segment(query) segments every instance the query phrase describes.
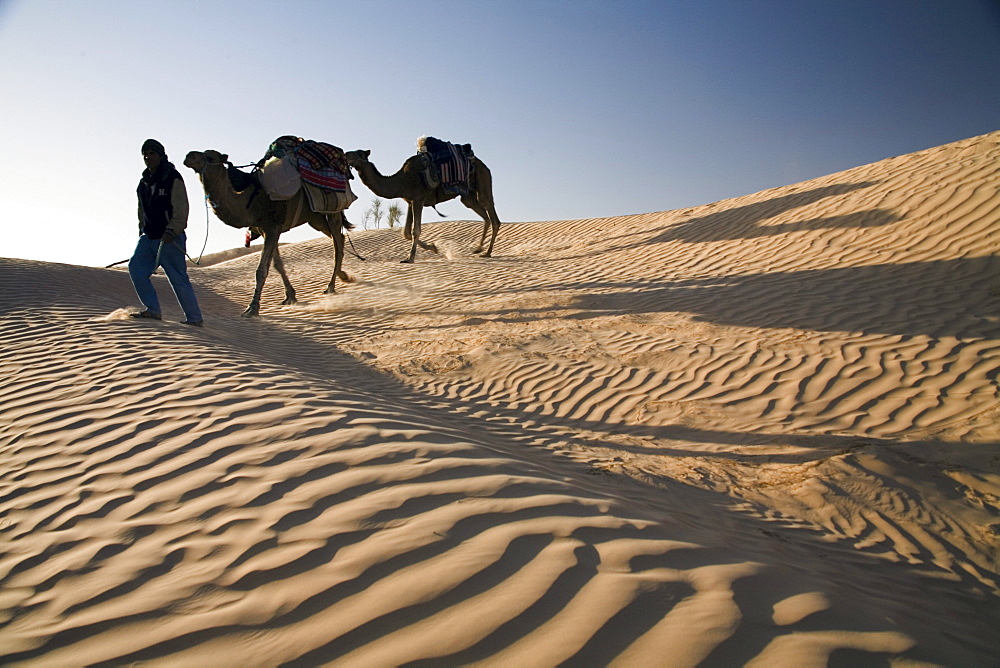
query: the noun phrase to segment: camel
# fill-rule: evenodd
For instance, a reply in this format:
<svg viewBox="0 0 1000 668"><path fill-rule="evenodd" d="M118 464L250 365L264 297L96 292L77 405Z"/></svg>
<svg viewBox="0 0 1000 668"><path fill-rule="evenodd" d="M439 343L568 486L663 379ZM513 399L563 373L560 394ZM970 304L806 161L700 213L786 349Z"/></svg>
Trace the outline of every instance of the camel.
<svg viewBox="0 0 1000 668"><path fill-rule="evenodd" d="M408 203L408 209L403 238L412 241L409 256L401 262L413 264L418 246L437 253L436 245L420 241L422 209L454 198L458 195L445 192L440 185L435 188L428 187L420 173L426 169L425 155L417 154L407 159L399 171L390 176L383 176L370 160L370 150L358 150L344 153L348 164L357 171L362 182L376 195L387 199L402 198ZM469 195L461 197L461 202L484 220L483 232L474 253L482 253L487 233L492 227L492 235L483 257L491 257L500 222L495 209L492 190L492 177L489 169L479 158L473 157L470 163Z"/></svg>
<svg viewBox="0 0 1000 668"><path fill-rule="evenodd" d="M285 289L284 305L296 304L296 293L287 275L278 250L278 243L281 233L305 223L331 238L335 246L335 268L325 294L335 294L335 281L338 276L345 282L353 281L342 269L344 249L344 229L354 229L342 213L322 214L311 211L305 191L301 190L291 199L286 201L273 201L261 190L254 186L240 192L234 190L227 174L228 156L214 150L190 151L182 164L197 172L215 214L223 223L236 228L253 228L261 233L264 239L264 246L256 272L256 286L252 300L242 316L249 317L258 315L263 286L272 263L282 279Z"/></svg>

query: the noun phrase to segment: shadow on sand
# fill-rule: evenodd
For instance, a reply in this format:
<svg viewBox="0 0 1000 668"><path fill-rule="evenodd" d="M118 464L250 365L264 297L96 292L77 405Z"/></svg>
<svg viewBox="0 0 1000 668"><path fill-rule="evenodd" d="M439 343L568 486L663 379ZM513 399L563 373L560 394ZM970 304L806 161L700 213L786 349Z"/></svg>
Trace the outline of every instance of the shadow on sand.
<svg viewBox="0 0 1000 668"><path fill-rule="evenodd" d="M760 223L781 214L829 198L878 185L879 182L861 182L852 184L838 184L786 195L768 200L704 215L677 223L652 239L653 243L671 241L700 242L768 236L794 231L830 228L875 227L897 221L898 216L885 210L875 209L837 216L767 226ZM703 209L715 206L707 204Z"/></svg>
<svg viewBox="0 0 1000 668"><path fill-rule="evenodd" d="M528 322L556 317L583 320L599 317L664 313L689 313L706 322L736 326L886 334L890 335L1000 339L1000 299L996 294L1000 270L1000 256L981 257L900 264L890 264L672 280L602 281L538 284L525 288L524 292L579 293L568 302L539 309L462 311L470 319L490 319L505 322Z"/></svg>

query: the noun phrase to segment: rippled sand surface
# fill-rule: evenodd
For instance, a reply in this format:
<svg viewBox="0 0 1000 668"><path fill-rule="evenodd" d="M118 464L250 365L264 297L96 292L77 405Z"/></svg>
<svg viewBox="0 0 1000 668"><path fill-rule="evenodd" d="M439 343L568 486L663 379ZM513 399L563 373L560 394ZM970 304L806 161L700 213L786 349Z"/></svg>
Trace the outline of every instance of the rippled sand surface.
<svg viewBox="0 0 1000 668"><path fill-rule="evenodd" d="M163 322L130 320L122 309L137 303L125 271L0 259L0 661L5 665L467 665L992 665L1000 653L1000 168L999 132L804 182L695 208L612 218L504 224L492 259L471 255L480 222L439 222L423 229L442 251L401 265L409 247L397 230L356 232L345 267L355 280L326 297L333 247L325 238L281 247L301 303L287 308L273 272L257 320L239 317L252 292L255 254L191 271L206 317L205 329L183 327L165 279L156 279L167 314Z"/></svg>

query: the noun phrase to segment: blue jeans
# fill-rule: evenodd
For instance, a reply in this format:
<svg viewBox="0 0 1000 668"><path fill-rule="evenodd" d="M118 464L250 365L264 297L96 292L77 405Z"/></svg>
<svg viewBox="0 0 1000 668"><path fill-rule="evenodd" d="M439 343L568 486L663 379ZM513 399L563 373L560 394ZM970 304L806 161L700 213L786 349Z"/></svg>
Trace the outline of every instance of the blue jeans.
<svg viewBox="0 0 1000 668"><path fill-rule="evenodd" d="M147 310L156 314L161 314L160 304L151 277L157 267L157 253L159 249L159 266L162 266L177 300L189 321L199 321L203 319L193 288L187 273L185 255L186 235L182 234L171 243L164 243L160 249L160 241L141 235L133 255L129 262L129 273L138 297Z"/></svg>

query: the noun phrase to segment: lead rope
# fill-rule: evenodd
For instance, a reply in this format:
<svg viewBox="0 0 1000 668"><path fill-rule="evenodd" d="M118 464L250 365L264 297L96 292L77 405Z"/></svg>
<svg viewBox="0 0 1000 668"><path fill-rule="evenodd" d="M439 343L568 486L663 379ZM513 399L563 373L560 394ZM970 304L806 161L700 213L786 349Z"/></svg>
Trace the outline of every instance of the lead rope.
<svg viewBox="0 0 1000 668"><path fill-rule="evenodd" d="M353 255L361 261L365 261L365 258L359 254L354 246L353 241L349 233L345 231L345 236L350 244L352 251Z"/></svg>
<svg viewBox="0 0 1000 668"><path fill-rule="evenodd" d="M208 195L205 196L206 218L206 231L204 244L197 260L193 258L183 249L182 251L187 259L191 261L194 265L199 266L204 254L207 244L209 236L209 225L210 221L209 216L210 201ZM163 246L162 238L158 248L156 258L156 266L159 267L159 261ZM169 242L180 250L180 247L173 241Z"/></svg>
<svg viewBox="0 0 1000 668"><path fill-rule="evenodd" d="M210 206L210 200L207 193L204 198L205 199L206 219L206 228L205 239L198 260L192 260L195 265L200 265L201 260L207 247L207 243L209 238L210 224L210 216L209 212Z"/></svg>

